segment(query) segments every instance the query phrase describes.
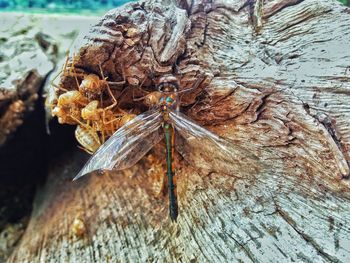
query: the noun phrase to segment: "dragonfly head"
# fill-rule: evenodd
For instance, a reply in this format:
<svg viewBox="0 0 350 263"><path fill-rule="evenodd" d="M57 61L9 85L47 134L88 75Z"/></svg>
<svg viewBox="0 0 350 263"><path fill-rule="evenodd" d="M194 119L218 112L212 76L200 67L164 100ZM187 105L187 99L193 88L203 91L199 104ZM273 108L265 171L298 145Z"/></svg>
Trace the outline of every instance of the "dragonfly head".
<svg viewBox="0 0 350 263"><path fill-rule="evenodd" d="M158 85L157 85L159 92L166 93L172 93L177 92L179 87L179 83L178 79L174 76L169 74L169 75L162 76L158 81Z"/></svg>

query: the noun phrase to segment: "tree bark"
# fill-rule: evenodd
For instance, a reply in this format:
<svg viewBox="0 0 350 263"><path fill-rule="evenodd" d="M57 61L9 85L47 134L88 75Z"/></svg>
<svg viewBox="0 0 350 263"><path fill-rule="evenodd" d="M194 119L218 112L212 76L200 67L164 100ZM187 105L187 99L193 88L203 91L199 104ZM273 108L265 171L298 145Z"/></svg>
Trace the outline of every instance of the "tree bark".
<svg viewBox="0 0 350 263"><path fill-rule="evenodd" d="M208 166L200 154L200 149L178 157L176 172L180 213L177 223L172 223L168 217L167 199L161 188L162 168L161 161L164 157L159 146L133 168L124 171L90 175L80 181L72 183L72 179L87 159L81 152L69 152L54 162L46 185L37 195L35 206L28 228L9 262L151 262L155 261L204 262L344 262L350 261L350 214L349 173L350 121L349 48L350 38L349 9L333 1L310 0L306 1L180 1L162 1L131 3L106 14L77 45L75 67L81 71L97 73L99 61L110 82L126 79L126 91L114 90L123 107L145 109L132 101L130 89L142 83L142 89L150 91L153 87L152 76L178 71L182 89L192 87L197 77L205 76L205 80L181 102L183 112L213 132L230 139L259 157L259 162L243 163L228 160L226 170L219 166ZM74 89L72 78L63 77L61 85ZM212 152L212 157L217 158L222 153Z"/></svg>

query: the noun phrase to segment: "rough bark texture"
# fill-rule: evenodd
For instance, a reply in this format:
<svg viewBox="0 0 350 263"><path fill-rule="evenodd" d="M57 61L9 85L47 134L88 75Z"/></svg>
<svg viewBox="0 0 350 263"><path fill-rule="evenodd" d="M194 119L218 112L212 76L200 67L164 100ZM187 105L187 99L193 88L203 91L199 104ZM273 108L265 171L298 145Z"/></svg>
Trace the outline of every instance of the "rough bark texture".
<svg viewBox="0 0 350 263"><path fill-rule="evenodd" d="M28 227L10 262L151 262L155 261L204 262L346 262L350 260L350 197L349 190L350 104L349 99L350 11L335 1L236 1L193 1L132 3L105 15L80 44L77 67L87 72L98 72L98 61L111 81L121 80L123 71L127 81L123 88L138 84L146 77L142 89L152 89L151 75L172 72L179 67L182 88L192 85L195 77L205 73L207 80L182 102L185 113L218 134L234 140L256 154L264 165L264 169L248 169L249 165L241 166L234 162L225 164L231 169L224 173L218 168L208 166L198 151L178 158L177 167L178 194L180 213L177 223L171 223L167 215L167 200L157 182L162 173L155 160L149 156L131 169L120 172L106 173L102 176L92 175L75 183L70 182L86 159L81 153L67 152L53 167L46 185L37 196L36 206ZM140 38L136 44L134 34L129 41L126 33L131 26L136 28ZM158 148L152 154L160 159L163 155ZM213 158L221 154L213 151ZM129 100L126 94L120 99ZM248 164L254 168L257 163Z"/></svg>
<svg viewBox="0 0 350 263"><path fill-rule="evenodd" d="M54 52L54 43L44 35L39 33L34 36L28 36L11 28L11 34L2 34L1 44L0 85L0 146L6 141L8 135L14 132L23 122L25 113L33 110L35 102L39 96L39 91L44 81L47 74L52 70L54 65L50 60L47 53Z"/></svg>
<svg viewBox="0 0 350 263"><path fill-rule="evenodd" d="M66 52L76 37L78 32L88 27L89 23L95 21L96 17L66 17L38 15L22 15L14 13L2 13L0 21L1 27L0 32L1 36L0 43L0 145L5 143L8 136L17 130L22 124L28 115L27 113L33 110L36 100L41 97L42 92L42 88L49 73L53 71L59 59L65 58Z"/></svg>
<svg viewBox="0 0 350 263"><path fill-rule="evenodd" d="M67 50L71 45L80 30L89 27L87 22L96 21L96 17L40 15L9 13L1 12L0 23L0 262L5 262L20 239L26 227L32 207L32 203L35 192L35 185L43 179L47 173L47 160L56 154L59 149L56 143L50 142L47 133L45 119L44 101L41 95L48 75L53 70L54 66L60 58L65 59ZM51 130L53 134L58 134L57 130L53 124ZM66 142L63 147L68 147ZM55 142L59 141L55 136Z"/></svg>

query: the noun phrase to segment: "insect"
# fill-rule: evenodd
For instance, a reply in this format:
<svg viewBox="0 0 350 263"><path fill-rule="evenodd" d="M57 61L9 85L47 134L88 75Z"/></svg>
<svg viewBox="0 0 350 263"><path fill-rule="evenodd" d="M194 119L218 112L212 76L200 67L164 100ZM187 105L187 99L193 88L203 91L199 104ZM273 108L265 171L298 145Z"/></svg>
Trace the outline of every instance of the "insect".
<svg viewBox="0 0 350 263"><path fill-rule="evenodd" d="M77 140L85 151L92 155L105 141L105 137L110 136L118 129L126 123L134 118L136 115L122 111L118 114L111 111L111 107L112 105L105 108L98 108L99 103L97 100L93 100L81 110L81 118L87 122L85 123L78 119L71 116L78 124L78 125L75 131L75 136Z"/></svg>
<svg viewBox="0 0 350 263"><path fill-rule="evenodd" d="M111 109L118 104L111 90L110 85L114 85L121 86L126 83L124 73L123 74L124 81L114 82L109 82L103 73L102 67L99 63L99 68L101 77L96 74L86 74L80 69L75 68L77 57L76 55L73 55L72 61L69 65L69 56L67 56L66 60L62 68L55 77L51 80L51 88L48 93L46 100L45 105L52 110L57 104L57 99L58 100L56 95L57 91L64 92L59 97L71 91L67 89L62 87L62 85L55 84L56 79L60 76L69 77L74 78L76 85L75 91L77 91L82 95L79 97L84 97L88 100L95 99L99 97L102 101L102 95L106 90L111 98L112 102ZM77 100L80 100L76 95ZM73 103L76 101L70 101Z"/></svg>
<svg viewBox="0 0 350 263"><path fill-rule="evenodd" d="M74 235L81 238L86 232L86 227L84 222L80 215L76 217L75 217L74 221L73 221L71 229Z"/></svg>
<svg viewBox="0 0 350 263"><path fill-rule="evenodd" d="M108 93L112 99L114 104L115 102L116 104L116 100L111 90L110 85L123 85L126 83L125 79L121 81L117 82L111 82L107 81L107 77L104 76L103 71L103 70L100 64L99 65L100 72L102 79L98 75L94 74L90 74L82 76L84 77L79 86L79 91L87 97L91 99L95 99L101 96L102 93L107 89ZM123 72L123 77L125 77L124 74Z"/></svg>
<svg viewBox="0 0 350 263"><path fill-rule="evenodd" d="M104 143L104 138L107 134L107 136L111 136L119 127L118 123L123 113L122 111L118 114L114 113L111 109L116 105L114 104L104 108L100 108L98 100L93 100L81 110L81 117L88 122L91 122L93 127L98 131L102 133L102 140Z"/></svg>
<svg viewBox="0 0 350 263"><path fill-rule="evenodd" d="M87 153L92 154L100 147L102 143L101 142L99 136L97 132L93 127L88 124L82 123L79 120L79 123L76 128L75 133L75 137L76 139L82 147L81 148L87 152Z"/></svg>
<svg viewBox="0 0 350 263"><path fill-rule="evenodd" d="M68 54L64 64L59 73L55 76L51 82L52 90L51 88L46 101L46 106L50 108L53 116L57 116L59 123L78 124L75 133L75 137L85 151L91 154L105 141L105 138L111 136L118 128L124 124L127 117L132 118L132 115L118 108L116 113L114 109L118 103L109 85L125 85L124 72L123 75L124 81L114 82L109 82L105 76L101 65L99 63L100 76L96 74L87 74L80 69L75 67L78 57L73 54L72 60L69 64L69 59ZM59 75L72 78L73 82L73 89L69 90L59 85L55 84L55 80L59 77ZM108 107L103 105L102 100L104 93L108 93L110 100L107 101L111 103ZM56 95L59 92L58 99Z"/></svg>
<svg viewBox="0 0 350 263"><path fill-rule="evenodd" d="M169 214L172 221L176 221L178 214L178 208L176 192L176 183L174 169L173 165L174 149L184 156L189 153L200 151L200 154L205 157L205 160L211 163L212 169L220 170L229 173L232 168L226 164L236 163L243 164L252 160L257 160L256 156L244 148L237 145L232 141L223 138L213 133L197 124L179 111L180 102L179 99L179 94L185 91L179 91L179 83L175 76L170 75L160 78L157 88L159 94L157 95L158 101L151 109L137 116L119 129L100 147L84 166L73 180L76 180L84 175L96 170L120 170L128 168L136 164L152 147L163 139L165 140L166 163L167 168L166 173L168 185L169 205ZM180 143L175 143L175 132Z"/></svg>
<svg viewBox="0 0 350 263"><path fill-rule="evenodd" d="M53 108L52 113L53 116L57 116L58 118L59 123L62 123L75 124L75 122L72 117L79 118L80 114L81 108L86 107L84 106L88 104L88 99L82 95L79 91L75 90L71 90L73 91L67 91L67 92L60 95L57 100L57 105Z"/></svg>

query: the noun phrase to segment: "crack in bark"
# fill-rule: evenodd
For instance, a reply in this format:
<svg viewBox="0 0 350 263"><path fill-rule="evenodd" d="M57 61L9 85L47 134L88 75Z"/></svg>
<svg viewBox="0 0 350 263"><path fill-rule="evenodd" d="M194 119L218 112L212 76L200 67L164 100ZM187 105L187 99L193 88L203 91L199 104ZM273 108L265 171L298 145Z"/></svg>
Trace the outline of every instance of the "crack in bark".
<svg viewBox="0 0 350 263"><path fill-rule="evenodd" d="M219 220L221 224L221 228L225 234L235 242L244 252L248 257L248 258L254 262L256 262L256 261L253 255L246 246L246 245L249 240L243 243L242 243L235 238L235 237L224 230L224 223L220 217L218 217L218 221Z"/></svg>
<svg viewBox="0 0 350 263"><path fill-rule="evenodd" d="M199 48L205 45L206 44L207 36L208 28L209 24L208 19L206 14L205 21L205 25L203 33L203 40L200 44Z"/></svg>
<svg viewBox="0 0 350 263"><path fill-rule="evenodd" d="M316 113L317 114L312 114L310 108L310 106L302 100L299 96L295 95L293 91L290 91L297 100L299 100L304 109L306 113L316 121L322 125L330 136L332 140L335 144L342 155L343 159L345 160L348 172L343 173L341 168L338 164L342 177L342 179L349 179L350 177L350 158L348 154L347 155L347 150L346 148L341 141L341 138L338 138L337 134L337 130L335 126L329 116L325 114L325 115L321 116Z"/></svg>
<svg viewBox="0 0 350 263"><path fill-rule="evenodd" d="M193 1L195 0L191 0L191 2L189 6L187 0L178 0L177 3L177 7L186 11L187 15L190 16L191 14L192 7L193 5Z"/></svg>
<svg viewBox="0 0 350 263"><path fill-rule="evenodd" d="M333 257L324 251L320 245L310 236L304 233L299 229L298 229L296 224L294 220L290 217L288 213L281 210L276 202L277 201L273 201L275 202L276 210L277 214L290 226L294 229L294 231L304 239L306 243L310 244L317 252L321 257L329 261L329 262L333 262L340 263L340 262L337 258Z"/></svg>
<svg viewBox="0 0 350 263"><path fill-rule="evenodd" d="M255 30L255 33L257 33L257 35L262 28L263 24L262 20L263 16L263 9L264 1L262 0L256 0L254 4L254 7L252 17L253 26Z"/></svg>
<svg viewBox="0 0 350 263"><path fill-rule="evenodd" d="M198 248L201 252L201 254L208 262L209 260L209 259L206 255L202 249L202 247L199 243L196 237L195 231L193 230L192 225L191 223L187 221L187 217L186 220L189 230L190 233L194 239L195 243L197 244Z"/></svg>
<svg viewBox="0 0 350 263"><path fill-rule="evenodd" d="M217 102L218 103L235 94L238 89L236 86L234 89L227 94L219 98L218 100L214 101L213 102L214 106ZM208 109L212 108L209 104L208 108L205 109L207 109L210 108Z"/></svg>
<svg viewBox="0 0 350 263"><path fill-rule="evenodd" d="M240 11L245 8L248 7L249 11L248 12L250 21L253 26L255 33L259 33L260 29L262 28L263 8L263 0L247 0L239 10Z"/></svg>
<svg viewBox="0 0 350 263"><path fill-rule="evenodd" d="M308 21L308 20L316 17L320 15L329 13L332 10L325 10L324 12L317 14L311 13L307 16L300 20L296 20L295 22L285 26L278 30L278 33L280 33L297 25L299 25L304 22ZM293 35L289 36L289 39L292 36L298 35L296 34ZM282 40L279 40L279 41L275 43L277 43Z"/></svg>
<svg viewBox="0 0 350 263"><path fill-rule="evenodd" d="M266 8L268 10L265 10L263 17L265 19L266 19L272 16L286 8L291 6L296 5L304 1L305 0L281 0L283 1L278 2L270 7Z"/></svg>
<svg viewBox="0 0 350 263"><path fill-rule="evenodd" d="M256 116L255 120L254 120L249 123L255 123L259 121L261 114L265 111L264 106L266 105L266 101L269 97L275 93L277 92L270 92L272 93L268 93L264 95L262 95L264 96L260 98L261 103L260 104L255 110L256 114ZM250 102L249 107L251 106L252 102Z"/></svg>
<svg viewBox="0 0 350 263"><path fill-rule="evenodd" d="M350 171L350 162L349 157L347 153L347 149L346 148L341 141L341 138L338 138L337 134L337 130L335 126L335 123L333 123L331 118L327 115L322 117L315 115L317 116L313 116L316 120L324 126L328 133L331 137L339 150L343 155L349 169ZM346 174L342 174L342 177L347 179L350 177L350 173Z"/></svg>
<svg viewBox="0 0 350 263"><path fill-rule="evenodd" d="M243 9L247 7L249 8L249 12L251 12L253 8L255 1L256 0L246 0L246 2L244 2L242 6L238 9L238 12L242 11Z"/></svg>

